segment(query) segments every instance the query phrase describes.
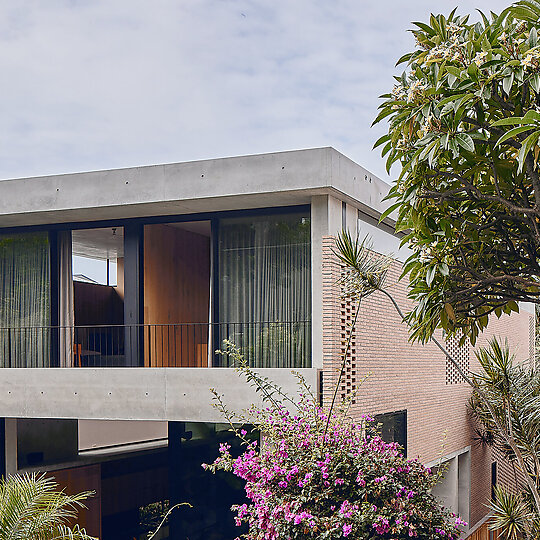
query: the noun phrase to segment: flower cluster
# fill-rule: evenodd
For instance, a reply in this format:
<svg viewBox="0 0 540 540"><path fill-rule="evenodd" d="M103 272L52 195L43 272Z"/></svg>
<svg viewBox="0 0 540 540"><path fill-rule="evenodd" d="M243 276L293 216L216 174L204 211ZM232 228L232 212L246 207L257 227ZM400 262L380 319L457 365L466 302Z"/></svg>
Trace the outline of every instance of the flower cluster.
<svg viewBox="0 0 540 540"><path fill-rule="evenodd" d="M330 539L349 538L406 539L412 538L456 540L460 534L458 521L439 506L430 492L436 477L418 461L404 458L396 443L386 443L370 427L368 418L357 424L334 415L328 418L326 412L310 400L304 398L293 413L280 404L268 408L251 411L253 425L261 434L262 444L245 439L245 450L240 456L232 456L227 445L220 447L220 455L212 465L204 465L206 469L230 471L245 481L245 491L250 503L233 507L238 525L247 524L248 530L244 537L249 540L301 539L320 538Z"/></svg>
<svg viewBox="0 0 540 540"><path fill-rule="evenodd" d="M521 61L522 66L526 68L533 69L537 69L540 65L540 51L538 48L534 48L527 51L526 55L524 57Z"/></svg>

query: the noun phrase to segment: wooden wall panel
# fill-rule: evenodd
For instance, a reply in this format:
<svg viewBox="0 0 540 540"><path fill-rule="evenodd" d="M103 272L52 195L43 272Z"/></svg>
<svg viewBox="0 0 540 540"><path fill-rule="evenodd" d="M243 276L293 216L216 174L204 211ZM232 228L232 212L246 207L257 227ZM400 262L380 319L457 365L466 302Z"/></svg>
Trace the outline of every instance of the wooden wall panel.
<svg viewBox="0 0 540 540"><path fill-rule="evenodd" d="M497 531L490 531L489 527L487 522L486 522L472 533L471 535L467 537L467 540L499 540L499 535Z"/></svg>
<svg viewBox="0 0 540 540"><path fill-rule="evenodd" d="M86 491L94 491L95 495L84 502L86 507L79 510L77 522L80 526L86 529L87 533L101 539L101 468L100 464L95 464L86 466L64 469L53 471L49 474L54 477L60 489L65 489L66 493L71 495Z"/></svg>
<svg viewBox="0 0 540 540"><path fill-rule="evenodd" d="M144 240L144 324L155 325L145 328L145 365L153 367L163 366L172 367L199 367L207 365L207 353L210 276L210 238L169 225L149 225L145 227Z"/></svg>
<svg viewBox="0 0 540 540"><path fill-rule="evenodd" d="M123 324L123 302L121 297L116 291L115 287L105 285L74 281L74 305L75 325L79 326L94 325L112 325Z"/></svg>

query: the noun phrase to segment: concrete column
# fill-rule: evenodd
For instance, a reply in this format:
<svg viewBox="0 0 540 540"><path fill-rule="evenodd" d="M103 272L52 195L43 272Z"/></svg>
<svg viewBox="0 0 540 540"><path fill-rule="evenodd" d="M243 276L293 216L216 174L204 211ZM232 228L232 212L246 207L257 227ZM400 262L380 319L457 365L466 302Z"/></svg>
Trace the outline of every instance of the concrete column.
<svg viewBox="0 0 540 540"><path fill-rule="evenodd" d="M356 238L358 229L358 211L356 207L349 204L347 204L346 212L346 216L347 228L353 238Z"/></svg>
<svg viewBox="0 0 540 540"><path fill-rule="evenodd" d="M311 238L312 260L312 368L322 369L323 365L323 290L322 267L322 238L327 234L328 228L328 202L326 196L314 196L311 201Z"/></svg>
<svg viewBox="0 0 540 540"><path fill-rule="evenodd" d="M18 459L17 452L18 441L17 432L17 418L5 418L5 475L13 475L17 473L18 466L17 459Z"/></svg>
<svg viewBox="0 0 540 540"><path fill-rule="evenodd" d="M312 255L312 368L323 369L323 291L322 268L323 263L322 248L322 237L329 235L335 235L342 229L342 206L341 201L333 197L324 195L311 197L311 233Z"/></svg>
<svg viewBox="0 0 540 540"><path fill-rule="evenodd" d="M434 496L438 499L440 503L451 511L457 514L458 512L459 501L458 492L458 457L456 456L442 463L442 465L445 469L443 478L433 487L432 492Z"/></svg>
<svg viewBox="0 0 540 540"><path fill-rule="evenodd" d="M468 523L470 523L470 496L471 474L471 458L470 451L466 451L458 456L458 512L461 518Z"/></svg>

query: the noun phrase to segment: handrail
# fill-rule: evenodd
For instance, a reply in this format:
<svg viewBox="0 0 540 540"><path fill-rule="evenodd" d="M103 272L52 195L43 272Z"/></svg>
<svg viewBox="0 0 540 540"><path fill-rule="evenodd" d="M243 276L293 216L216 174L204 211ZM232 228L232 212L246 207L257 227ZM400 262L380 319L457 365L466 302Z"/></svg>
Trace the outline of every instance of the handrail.
<svg viewBox="0 0 540 540"><path fill-rule="evenodd" d="M227 339L235 343L247 362L254 367L281 367L292 368L309 367L311 363L311 322L303 320L296 321L214 322L116 324L0 327L0 366L7 367L230 367L229 358L213 353Z"/></svg>

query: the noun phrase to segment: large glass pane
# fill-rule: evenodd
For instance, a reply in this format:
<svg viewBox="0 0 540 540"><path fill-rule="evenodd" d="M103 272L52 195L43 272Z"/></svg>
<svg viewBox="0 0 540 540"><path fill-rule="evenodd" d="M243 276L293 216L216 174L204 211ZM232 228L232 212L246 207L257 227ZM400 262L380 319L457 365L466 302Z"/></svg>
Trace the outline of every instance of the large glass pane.
<svg viewBox="0 0 540 540"><path fill-rule="evenodd" d="M223 219L219 225L219 326L217 330L219 340L229 339L237 345L250 365L257 367L309 367L311 363L311 266L310 221L308 216L300 214Z"/></svg>
<svg viewBox="0 0 540 540"><path fill-rule="evenodd" d="M26 234L0 235L0 365L4 367L45 367L49 365L50 345L50 284L49 242L47 232Z"/></svg>

